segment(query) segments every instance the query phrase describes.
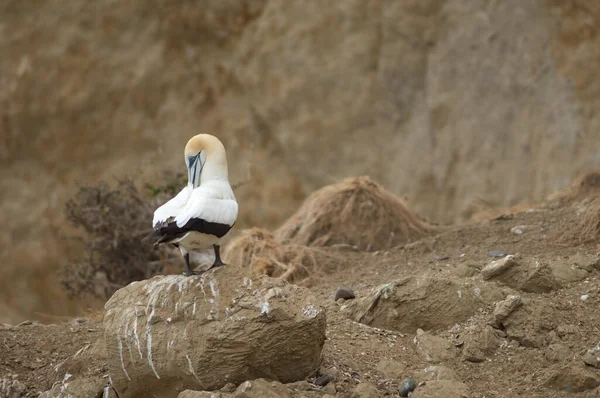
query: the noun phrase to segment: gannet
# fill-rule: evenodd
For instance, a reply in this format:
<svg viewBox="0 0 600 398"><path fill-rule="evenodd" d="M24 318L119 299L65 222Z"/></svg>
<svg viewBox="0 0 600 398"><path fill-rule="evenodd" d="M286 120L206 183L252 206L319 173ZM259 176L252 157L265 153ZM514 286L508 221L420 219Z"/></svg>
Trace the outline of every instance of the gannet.
<svg viewBox="0 0 600 398"><path fill-rule="evenodd" d="M187 276L201 274L205 271L191 271L189 251L197 250L201 251L213 248L215 255L215 261L206 271L224 264L220 257L220 246L228 237L237 219L238 213L238 205L228 179L228 168L225 147L219 139L209 134L198 134L188 141L184 149L185 162L188 172L188 184L177 195L155 210L153 220L153 232L142 240L157 239L154 243L155 247L162 243L172 244L179 249L185 260Z"/></svg>

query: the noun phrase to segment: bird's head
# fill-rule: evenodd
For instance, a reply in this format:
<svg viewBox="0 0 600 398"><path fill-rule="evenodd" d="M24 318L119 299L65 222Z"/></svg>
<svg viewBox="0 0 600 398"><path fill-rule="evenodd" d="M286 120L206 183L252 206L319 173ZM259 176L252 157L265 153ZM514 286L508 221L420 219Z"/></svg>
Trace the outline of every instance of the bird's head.
<svg viewBox="0 0 600 398"><path fill-rule="evenodd" d="M188 184L195 188L199 186L202 181L206 181L212 179L228 179L228 169L225 149L223 144L217 137L207 134L198 134L190 139L186 145L184 153L186 166L188 170Z"/></svg>

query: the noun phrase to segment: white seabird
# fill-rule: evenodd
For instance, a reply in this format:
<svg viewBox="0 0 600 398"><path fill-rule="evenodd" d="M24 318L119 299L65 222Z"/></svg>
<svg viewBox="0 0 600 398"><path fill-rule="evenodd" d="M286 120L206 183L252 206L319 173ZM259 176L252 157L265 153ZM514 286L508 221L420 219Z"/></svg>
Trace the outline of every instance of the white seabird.
<svg viewBox="0 0 600 398"><path fill-rule="evenodd" d="M208 269L224 265L220 257L220 246L228 237L237 219L238 213L238 205L228 179L228 168L225 148L219 139L209 134L198 134L189 140L184 150L185 161L188 172L188 184L173 198L154 211L153 224L154 231L142 240L155 239L154 246L164 243L171 244L178 248L185 260L187 276L196 275L204 272L191 271L188 251L214 249L215 261Z"/></svg>

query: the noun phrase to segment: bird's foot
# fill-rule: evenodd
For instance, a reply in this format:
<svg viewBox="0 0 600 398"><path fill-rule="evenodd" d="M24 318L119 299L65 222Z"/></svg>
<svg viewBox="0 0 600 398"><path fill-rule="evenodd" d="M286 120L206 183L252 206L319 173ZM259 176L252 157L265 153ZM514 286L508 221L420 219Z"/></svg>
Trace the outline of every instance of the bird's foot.
<svg viewBox="0 0 600 398"><path fill-rule="evenodd" d="M200 275L206 272L207 271L194 271L190 270L185 272L181 274L184 274L186 276Z"/></svg>
<svg viewBox="0 0 600 398"><path fill-rule="evenodd" d="M207 271L214 268L226 265L226 264L221 261L216 261L205 271Z"/></svg>

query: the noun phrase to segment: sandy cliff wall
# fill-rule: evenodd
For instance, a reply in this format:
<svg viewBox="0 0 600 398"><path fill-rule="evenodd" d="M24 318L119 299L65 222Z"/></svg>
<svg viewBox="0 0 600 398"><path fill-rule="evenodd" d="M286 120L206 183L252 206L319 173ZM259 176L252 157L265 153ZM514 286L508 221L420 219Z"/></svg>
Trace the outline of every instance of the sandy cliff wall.
<svg viewBox="0 0 600 398"><path fill-rule="evenodd" d="M79 307L66 301L55 282L55 271L66 253L57 230L62 227L62 206L79 181L91 182L128 173L151 178L164 167L183 167L181 149L190 135L206 131L222 137L230 151L232 181L245 179L247 162L252 161L253 184L239 188L243 225L276 226L297 207L308 192L346 176L366 174L398 194L407 196L413 209L435 222L450 223L466 219L483 204L501 206L539 199L565 185L581 168L599 166L600 100L600 5L597 1L391 0L304 1L264 0L207 0L202 2L157 0L102 1L12 1L0 3L0 223L1 274L0 321L17 321L38 311L55 314L72 313Z"/></svg>

